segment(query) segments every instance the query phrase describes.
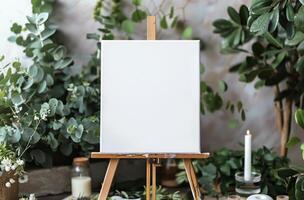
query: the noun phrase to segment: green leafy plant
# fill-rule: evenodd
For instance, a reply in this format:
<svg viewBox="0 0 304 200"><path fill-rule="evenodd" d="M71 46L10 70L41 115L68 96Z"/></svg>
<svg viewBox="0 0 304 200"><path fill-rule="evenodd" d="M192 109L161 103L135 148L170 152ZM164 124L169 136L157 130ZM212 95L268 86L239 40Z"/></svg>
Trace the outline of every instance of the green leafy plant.
<svg viewBox="0 0 304 200"><path fill-rule="evenodd" d="M293 166L289 167L284 167L282 168L277 170L277 175L284 183L286 187L286 192L292 200L293 199L298 200L303 199L304 195L304 187L303 189L304 181L304 171L303 167ZM304 113L302 109L298 108L295 112L295 120L298 125L303 129L304 129ZM287 144L288 148L294 147L297 144L301 143L301 140L297 137L292 137ZM304 143L302 143L300 147L300 149L302 153L302 158L304 161Z"/></svg>
<svg viewBox="0 0 304 200"><path fill-rule="evenodd" d="M303 172L304 174L304 169L302 168L294 167L291 167L287 168L282 168L278 170L277 171L277 175L280 180L285 184L287 189L286 190L285 192L288 194L290 199L298 200L302 200L304 196L304 187L303 189L304 181L304 177Z"/></svg>
<svg viewBox="0 0 304 200"><path fill-rule="evenodd" d="M52 152L59 150L66 156L71 155L72 151L80 152L86 152L94 149L99 142L99 75L95 68L90 65L79 74L72 76L71 67L73 63L72 59L66 55L67 51L63 45L59 45L52 39L56 31L53 25L48 21L49 13L47 12L38 13L42 10L46 9L51 12L51 7L44 8L42 1L33 1L33 6L34 15L27 17L28 22L23 26L14 23L11 29L14 34L8 39L20 46L25 54L31 61L30 66L24 66L20 61L16 61L3 66L0 75L0 108L1 112L0 127L0 141L12 144L22 155L28 161L33 161L37 164L49 167L52 163Z"/></svg>
<svg viewBox="0 0 304 200"><path fill-rule="evenodd" d="M226 195L234 191L235 181L234 176L236 172L243 171L244 167L244 162L243 164L244 156L243 151L233 150L228 149L224 148L215 152L207 159L203 161L193 161L194 168L198 175L198 179L201 185L203 190L209 195L217 196ZM285 189L283 182L277 179L275 175L275 169L288 166L288 159L279 157L276 153L269 149L264 147L253 152L252 157L252 167L253 171L259 171L262 175L262 183L261 187L263 192L273 196L284 193ZM186 175L184 171L177 174L177 179L178 183L182 183L187 181ZM178 168L183 168L182 162Z"/></svg>
<svg viewBox="0 0 304 200"><path fill-rule="evenodd" d="M239 80L245 83L249 83L255 81L255 87L258 88L265 86L274 88L274 99L276 122L281 136L280 153L284 157L287 153L286 143L289 141L292 116L292 109L293 105L302 109L303 91L303 68L304 33L303 24L304 10L303 1L297 0L282 0L278 1L266 0L253 0L249 9L243 4L238 11L231 7L228 8L229 19L217 19L213 24L215 28L214 32L219 34L223 37L222 46L223 53L242 53L246 55L245 60L229 68L231 72L235 72L239 74ZM244 48L245 44L251 45L251 51Z"/></svg>

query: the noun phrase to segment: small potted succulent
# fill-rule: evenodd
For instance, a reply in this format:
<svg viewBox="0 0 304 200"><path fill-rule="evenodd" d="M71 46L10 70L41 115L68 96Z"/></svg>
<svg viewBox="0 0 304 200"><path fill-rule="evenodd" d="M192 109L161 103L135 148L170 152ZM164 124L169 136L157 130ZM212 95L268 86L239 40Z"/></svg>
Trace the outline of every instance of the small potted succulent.
<svg viewBox="0 0 304 200"><path fill-rule="evenodd" d="M5 143L0 143L0 199L10 200L14 200L18 199L18 182L22 182L22 178L24 174L24 161L20 159L10 146Z"/></svg>

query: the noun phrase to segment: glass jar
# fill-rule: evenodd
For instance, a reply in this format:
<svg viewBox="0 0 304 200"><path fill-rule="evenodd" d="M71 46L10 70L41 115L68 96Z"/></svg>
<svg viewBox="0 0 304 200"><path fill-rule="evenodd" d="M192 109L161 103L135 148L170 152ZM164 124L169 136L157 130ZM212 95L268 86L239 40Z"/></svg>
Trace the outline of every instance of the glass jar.
<svg viewBox="0 0 304 200"><path fill-rule="evenodd" d="M84 198L84 197L89 199L91 195L91 180L89 168L89 162L88 158L84 157L77 157L79 158L74 158L71 179L71 187L73 200L81 197Z"/></svg>

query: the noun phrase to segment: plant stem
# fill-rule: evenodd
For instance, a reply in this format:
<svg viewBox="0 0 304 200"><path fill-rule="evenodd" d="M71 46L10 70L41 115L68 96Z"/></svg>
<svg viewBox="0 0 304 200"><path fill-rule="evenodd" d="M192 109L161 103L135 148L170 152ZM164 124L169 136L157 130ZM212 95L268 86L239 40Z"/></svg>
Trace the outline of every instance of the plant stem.
<svg viewBox="0 0 304 200"><path fill-rule="evenodd" d="M281 137L280 150L280 154L282 157L286 157L288 152L288 151L286 147L286 143L288 142L290 134L291 128L292 110L292 106L293 102L291 98L289 97L287 97L284 104L283 117L284 115L283 122L283 126L280 132L281 132Z"/></svg>
<svg viewBox="0 0 304 200"><path fill-rule="evenodd" d="M39 119L33 132L29 139L25 148L21 154L20 154L19 158L23 157L22 156L30 147L31 146L30 143L33 137L37 130L40 123L41 119Z"/></svg>

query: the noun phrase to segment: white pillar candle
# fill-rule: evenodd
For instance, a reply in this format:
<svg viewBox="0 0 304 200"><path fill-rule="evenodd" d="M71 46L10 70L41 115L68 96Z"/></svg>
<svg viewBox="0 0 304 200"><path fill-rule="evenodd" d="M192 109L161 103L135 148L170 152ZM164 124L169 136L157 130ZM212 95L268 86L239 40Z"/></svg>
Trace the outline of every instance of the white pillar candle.
<svg viewBox="0 0 304 200"><path fill-rule="evenodd" d="M247 130L245 137L245 151L244 168L244 180L246 181L250 181L251 179L251 148L252 135L251 135L249 130Z"/></svg>
<svg viewBox="0 0 304 200"><path fill-rule="evenodd" d="M83 197L90 197L91 195L91 177L85 176L81 176L77 177L72 177L72 181L71 179L72 185L72 195L74 198Z"/></svg>

